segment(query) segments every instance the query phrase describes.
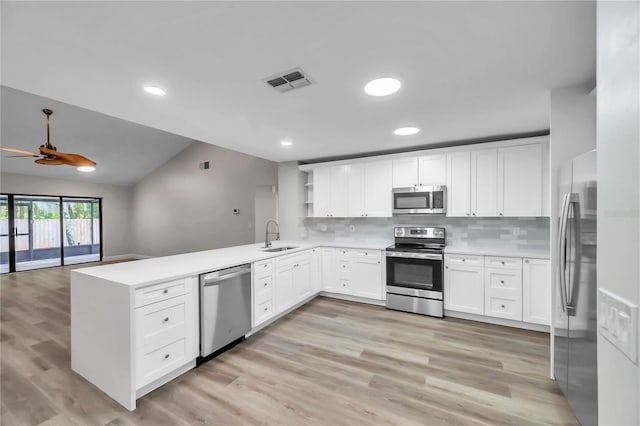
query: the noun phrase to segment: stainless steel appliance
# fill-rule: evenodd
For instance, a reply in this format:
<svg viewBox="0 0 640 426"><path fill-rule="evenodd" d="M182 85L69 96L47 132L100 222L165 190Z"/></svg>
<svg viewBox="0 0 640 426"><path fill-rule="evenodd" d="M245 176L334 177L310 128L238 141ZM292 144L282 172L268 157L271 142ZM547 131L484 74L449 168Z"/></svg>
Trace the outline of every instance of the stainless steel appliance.
<svg viewBox="0 0 640 426"><path fill-rule="evenodd" d="M561 169L559 191L561 202L558 241L557 276L553 325L554 325L554 376L582 426L598 424L597 367L596 243L596 209L597 195L596 150L575 158Z"/></svg>
<svg viewBox="0 0 640 426"><path fill-rule="evenodd" d="M417 186L415 187L393 188L393 214L446 214L446 205L447 191L446 186Z"/></svg>
<svg viewBox="0 0 640 426"><path fill-rule="evenodd" d="M243 338L251 328L251 265L247 264L200 275L200 357L206 357L232 343Z"/></svg>
<svg viewBox="0 0 640 426"><path fill-rule="evenodd" d="M445 243L445 229L429 227L403 227L394 227L395 244L386 249L387 293L386 308L438 317L443 317L443 259Z"/></svg>

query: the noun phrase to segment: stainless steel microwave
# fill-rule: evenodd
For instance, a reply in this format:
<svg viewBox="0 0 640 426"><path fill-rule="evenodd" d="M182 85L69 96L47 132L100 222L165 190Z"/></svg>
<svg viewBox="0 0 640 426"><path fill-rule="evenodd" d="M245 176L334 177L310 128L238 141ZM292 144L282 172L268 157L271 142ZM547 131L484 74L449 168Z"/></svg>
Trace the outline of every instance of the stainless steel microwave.
<svg viewBox="0 0 640 426"><path fill-rule="evenodd" d="M393 214L446 214L446 198L447 200L446 186L422 186L399 188L393 188Z"/></svg>

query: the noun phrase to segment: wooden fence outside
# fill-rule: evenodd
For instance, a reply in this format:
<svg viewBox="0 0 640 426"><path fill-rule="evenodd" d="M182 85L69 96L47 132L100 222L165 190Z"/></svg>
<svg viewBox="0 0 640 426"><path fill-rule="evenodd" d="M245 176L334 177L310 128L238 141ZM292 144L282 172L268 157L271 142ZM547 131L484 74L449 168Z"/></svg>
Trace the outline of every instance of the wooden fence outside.
<svg viewBox="0 0 640 426"><path fill-rule="evenodd" d="M63 225L70 230L74 245L98 244L100 241L100 221L99 219L63 219ZM39 219L33 221L33 249L58 247L60 244L60 221L57 219ZM9 250L8 239L8 219L0 220L0 234L4 235L0 239L0 251L5 252ZM29 240L28 235L21 235L16 238L16 251L29 250ZM15 219L15 225L19 234L28 234L29 226L27 219ZM65 230L63 237L64 246L70 246ZM93 220L93 241L92 238L92 220Z"/></svg>

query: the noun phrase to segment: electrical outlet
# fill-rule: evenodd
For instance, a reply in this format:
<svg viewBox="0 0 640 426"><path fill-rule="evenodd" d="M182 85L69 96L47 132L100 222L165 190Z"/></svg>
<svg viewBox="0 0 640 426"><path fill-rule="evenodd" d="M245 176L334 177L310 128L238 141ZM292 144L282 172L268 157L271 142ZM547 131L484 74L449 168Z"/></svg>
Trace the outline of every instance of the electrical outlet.
<svg viewBox="0 0 640 426"><path fill-rule="evenodd" d="M320 231L327 231L327 225L323 224L319 224L319 227Z"/></svg>
<svg viewBox="0 0 640 426"><path fill-rule="evenodd" d="M635 305L604 289L598 288L598 332L619 349L632 361L636 363L637 357L638 314L638 307Z"/></svg>
<svg viewBox="0 0 640 426"><path fill-rule="evenodd" d="M349 227L349 231L351 232L355 232L355 225L350 225Z"/></svg>

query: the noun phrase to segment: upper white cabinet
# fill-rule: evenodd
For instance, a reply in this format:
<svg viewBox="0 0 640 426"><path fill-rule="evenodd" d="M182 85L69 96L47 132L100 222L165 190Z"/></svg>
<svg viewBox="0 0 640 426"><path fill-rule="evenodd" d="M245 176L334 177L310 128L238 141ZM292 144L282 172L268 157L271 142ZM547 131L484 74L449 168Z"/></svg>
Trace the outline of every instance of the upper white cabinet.
<svg viewBox="0 0 640 426"><path fill-rule="evenodd" d="M498 149L498 216L542 216L542 148L541 144L531 144Z"/></svg>
<svg viewBox="0 0 640 426"><path fill-rule="evenodd" d="M418 168L419 176L418 185L423 186L445 185L447 176L447 162L445 154L441 154L437 155L422 156L418 158Z"/></svg>
<svg viewBox="0 0 640 426"><path fill-rule="evenodd" d="M470 176L470 152L457 152L446 155L447 162L447 177L446 181L447 189L447 216L470 216L470 191L471 187Z"/></svg>
<svg viewBox="0 0 640 426"><path fill-rule="evenodd" d="M314 217L391 217L392 213L391 199L392 179L392 160L321 168L314 170Z"/></svg>
<svg viewBox="0 0 640 426"><path fill-rule="evenodd" d="M434 155L393 159L393 178L392 180L394 188L403 187L446 185L446 154L440 154Z"/></svg>
<svg viewBox="0 0 640 426"><path fill-rule="evenodd" d="M483 150L476 150L471 152L471 199L470 212L472 216L487 217L497 216L497 193L498 189L497 180L498 149L485 149Z"/></svg>

